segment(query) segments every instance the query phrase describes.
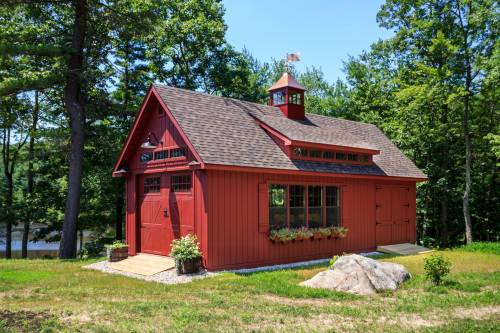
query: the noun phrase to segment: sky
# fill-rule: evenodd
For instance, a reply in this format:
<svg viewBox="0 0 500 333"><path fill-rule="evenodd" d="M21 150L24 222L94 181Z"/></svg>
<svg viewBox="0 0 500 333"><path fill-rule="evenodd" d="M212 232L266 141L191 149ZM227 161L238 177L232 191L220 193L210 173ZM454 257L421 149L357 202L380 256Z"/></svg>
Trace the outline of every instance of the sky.
<svg viewBox="0 0 500 333"><path fill-rule="evenodd" d="M226 10L225 18L228 28L226 36L228 42L240 50L244 48L248 49L252 55L261 61L283 58L286 53L301 52L301 61L294 64L299 71L303 71L308 67L314 66L322 69L325 75L325 79L331 82L344 78L343 63L350 56L357 56L364 50L368 50L371 44L379 39L385 39L393 34L389 31L379 27L376 21L376 15L384 0L379 0L222 0Z"/></svg>

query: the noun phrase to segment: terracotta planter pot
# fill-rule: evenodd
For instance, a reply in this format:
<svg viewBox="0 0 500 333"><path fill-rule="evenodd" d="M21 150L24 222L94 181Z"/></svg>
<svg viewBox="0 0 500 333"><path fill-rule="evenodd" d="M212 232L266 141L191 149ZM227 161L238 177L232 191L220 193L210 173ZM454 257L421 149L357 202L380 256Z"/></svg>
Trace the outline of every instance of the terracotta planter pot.
<svg viewBox="0 0 500 333"><path fill-rule="evenodd" d="M184 261L176 260L176 265L177 273L180 274L191 274L199 272L201 267L202 258L194 258L196 259L186 260Z"/></svg>
<svg viewBox="0 0 500 333"><path fill-rule="evenodd" d="M123 260L128 258L128 246L125 247L113 249L111 248L107 248L107 257L109 262L115 262Z"/></svg>

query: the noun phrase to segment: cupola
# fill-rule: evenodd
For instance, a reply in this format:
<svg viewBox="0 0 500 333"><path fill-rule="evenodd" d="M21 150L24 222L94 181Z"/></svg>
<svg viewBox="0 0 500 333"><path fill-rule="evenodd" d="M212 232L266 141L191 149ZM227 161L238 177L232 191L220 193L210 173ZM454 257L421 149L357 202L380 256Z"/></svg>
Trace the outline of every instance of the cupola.
<svg viewBox="0 0 500 333"><path fill-rule="evenodd" d="M305 120L304 95L305 88L298 83L288 71L285 71L279 80L268 89L269 95L269 105L279 107L285 116L290 119L299 120Z"/></svg>

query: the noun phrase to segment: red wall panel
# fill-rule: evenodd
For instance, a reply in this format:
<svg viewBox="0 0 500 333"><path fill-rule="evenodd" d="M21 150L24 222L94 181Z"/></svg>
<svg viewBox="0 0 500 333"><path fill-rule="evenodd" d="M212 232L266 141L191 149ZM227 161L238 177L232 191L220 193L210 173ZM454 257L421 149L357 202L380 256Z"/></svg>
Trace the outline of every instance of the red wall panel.
<svg viewBox="0 0 500 333"><path fill-rule="evenodd" d="M414 212L414 184L406 182L377 181L328 177L306 177L287 175L278 175L209 170L207 174L208 182L207 200L208 204L207 227L207 251L206 264L209 269L220 269L257 266L322 258L345 252L357 252L374 250L376 246L375 231L375 184L401 185L410 186L410 217ZM284 244L269 242L267 233L259 232L259 199L259 184L280 182L295 183L314 183L339 185L341 189L341 203L342 225L349 229L347 238L339 240L322 240L297 242ZM414 215L411 219L414 233Z"/></svg>

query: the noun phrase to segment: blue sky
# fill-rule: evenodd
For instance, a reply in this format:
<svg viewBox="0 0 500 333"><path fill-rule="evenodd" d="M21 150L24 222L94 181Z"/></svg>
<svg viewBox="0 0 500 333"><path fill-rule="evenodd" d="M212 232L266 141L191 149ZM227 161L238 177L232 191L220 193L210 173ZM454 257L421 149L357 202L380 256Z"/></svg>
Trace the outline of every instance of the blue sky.
<svg viewBox="0 0 500 333"><path fill-rule="evenodd" d="M245 47L258 59L262 61L268 61L272 58L278 59L289 53L297 51L301 52L301 61L295 65L300 72L307 67L316 66L322 69L327 80L331 82L344 77L342 62L348 59L349 55L356 56L380 38L384 39L391 36L391 32L377 26L376 15L384 0L378 0L240 0L222 0L226 10L225 19L228 26L227 37L228 42L240 50Z"/></svg>

